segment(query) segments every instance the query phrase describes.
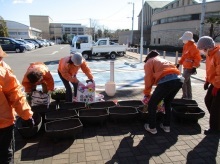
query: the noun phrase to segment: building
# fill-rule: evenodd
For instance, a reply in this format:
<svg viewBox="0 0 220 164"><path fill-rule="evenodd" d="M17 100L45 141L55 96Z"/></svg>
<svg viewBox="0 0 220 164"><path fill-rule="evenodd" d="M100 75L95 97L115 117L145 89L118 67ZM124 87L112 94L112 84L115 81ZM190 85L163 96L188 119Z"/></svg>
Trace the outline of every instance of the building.
<svg viewBox="0 0 220 164"><path fill-rule="evenodd" d="M189 31L193 32L194 36L194 40L197 41L199 37L200 28L201 22L201 18L202 4L197 2L193 0L175 0L161 8L156 10L152 16L151 21L152 21L150 45L163 45L182 46L182 42L179 39L185 31ZM211 17L216 17L220 18L220 0L216 0L218 1L206 2L205 15L204 27L204 31L203 35L209 35L210 24L206 23L206 20ZM220 26L217 26L215 30L220 32ZM216 41L219 39L217 37Z"/></svg>
<svg viewBox="0 0 220 164"><path fill-rule="evenodd" d="M42 34L42 31L36 28L31 27L14 21L5 20L7 26L9 37L14 38L18 38L16 39L20 38L24 39L31 38L40 38Z"/></svg>
<svg viewBox="0 0 220 164"><path fill-rule="evenodd" d="M160 8L170 3L172 1L145 1L144 6L143 4L143 39L144 37L143 44L145 45L149 45L150 43L151 31L152 21L151 19L156 9ZM142 11L142 10L141 10L138 16L138 30L134 30L133 38L132 43L133 41L134 45L140 44L141 32L141 31ZM127 44L131 43L131 35L132 31L124 31L119 34L119 44L123 44L121 43Z"/></svg>
<svg viewBox="0 0 220 164"><path fill-rule="evenodd" d="M54 40L63 40L64 35L68 40L72 40L72 37L75 35L81 35L85 34L86 28L87 27L80 25L82 24L61 23L53 23L53 21L49 16L31 15L29 17L30 21L30 25L37 28L42 30L42 38Z"/></svg>

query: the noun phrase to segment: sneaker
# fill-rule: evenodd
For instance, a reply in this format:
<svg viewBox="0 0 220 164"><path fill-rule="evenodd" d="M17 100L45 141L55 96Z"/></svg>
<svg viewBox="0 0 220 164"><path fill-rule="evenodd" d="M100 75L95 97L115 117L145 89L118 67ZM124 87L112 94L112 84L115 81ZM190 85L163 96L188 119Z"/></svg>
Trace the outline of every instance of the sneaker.
<svg viewBox="0 0 220 164"><path fill-rule="evenodd" d="M144 126L145 130L146 130L152 134L156 134L157 133L157 129L156 128L150 129L149 124L145 124Z"/></svg>
<svg viewBox="0 0 220 164"><path fill-rule="evenodd" d="M162 122L160 125L160 127L165 131L163 132L168 132L166 133L170 132L170 126L163 126Z"/></svg>

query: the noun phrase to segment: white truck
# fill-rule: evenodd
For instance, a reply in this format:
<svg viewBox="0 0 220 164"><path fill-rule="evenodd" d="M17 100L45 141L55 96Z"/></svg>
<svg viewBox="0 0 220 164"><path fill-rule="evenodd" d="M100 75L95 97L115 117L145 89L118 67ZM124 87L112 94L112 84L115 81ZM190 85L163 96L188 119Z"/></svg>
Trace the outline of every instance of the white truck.
<svg viewBox="0 0 220 164"><path fill-rule="evenodd" d="M93 57L91 56L103 56L107 58L114 59L115 59L117 55L122 56L126 53L127 45L121 45L111 42L109 38L105 38L99 39L96 43L92 40L92 36L90 35L75 35L73 39L71 45L71 52L78 52L82 53L83 57L87 60L88 59Z"/></svg>

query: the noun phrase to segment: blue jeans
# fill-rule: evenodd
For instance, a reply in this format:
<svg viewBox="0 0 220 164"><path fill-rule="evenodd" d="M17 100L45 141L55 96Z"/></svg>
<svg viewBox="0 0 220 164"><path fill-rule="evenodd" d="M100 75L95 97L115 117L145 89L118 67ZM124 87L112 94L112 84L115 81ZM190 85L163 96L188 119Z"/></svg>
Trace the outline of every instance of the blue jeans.
<svg viewBox="0 0 220 164"><path fill-rule="evenodd" d="M72 89L69 81L68 81L64 78L62 76L60 72L58 70L58 74L64 85L66 90L66 102L72 102ZM73 85L74 89L74 95L76 98L77 94L77 91L78 83L70 83Z"/></svg>
<svg viewBox="0 0 220 164"><path fill-rule="evenodd" d="M3 164L12 164L14 161L14 142L15 144L14 139L14 125L4 128L0 129L0 163Z"/></svg>
<svg viewBox="0 0 220 164"><path fill-rule="evenodd" d="M177 80L173 80L158 84L153 93L148 104L149 120L149 125L151 129L156 127L156 115L157 105L161 102L159 101L164 100L165 110L165 115L163 125L166 126L170 126L171 108L171 103L178 92L182 86L183 83L178 79Z"/></svg>

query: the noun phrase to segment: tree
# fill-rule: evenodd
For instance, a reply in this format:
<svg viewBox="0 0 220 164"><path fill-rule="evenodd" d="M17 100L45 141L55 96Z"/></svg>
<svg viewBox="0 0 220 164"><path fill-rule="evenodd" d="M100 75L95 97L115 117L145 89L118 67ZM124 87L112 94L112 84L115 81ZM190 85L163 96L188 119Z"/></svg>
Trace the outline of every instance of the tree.
<svg viewBox="0 0 220 164"><path fill-rule="evenodd" d="M102 37L102 31L103 30L99 29L97 31L97 37L100 38Z"/></svg>
<svg viewBox="0 0 220 164"><path fill-rule="evenodd" d="M214 41L219 35L220 37L220 27L219 29L220 22L220 18L218 17L209 17L206 21L207 24L210 24L209 32L209 36L213 38Z"/></svg>
<svg viewBox="0 0 220 164"><path fill-rule="evenodd" d="M6 23L2 18L0 21L0 36L3 37L8 37L9 35L8 34L8 30L6 24Z"/></svg>
<svg viewBox="0 0 220 164"><path fill-rule="evenodd" d="M65 43L67 40L67 34L65 34L67 33L63 34L63 39Z"/></svg>

